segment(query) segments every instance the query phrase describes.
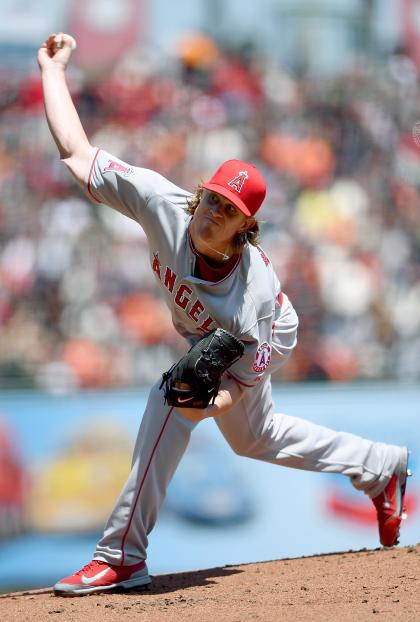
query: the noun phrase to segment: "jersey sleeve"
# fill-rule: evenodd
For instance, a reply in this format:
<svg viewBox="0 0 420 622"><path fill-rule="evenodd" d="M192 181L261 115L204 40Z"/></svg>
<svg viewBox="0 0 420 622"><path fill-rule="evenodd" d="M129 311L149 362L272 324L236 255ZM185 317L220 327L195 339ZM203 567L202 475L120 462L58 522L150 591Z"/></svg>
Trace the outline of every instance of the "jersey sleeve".
<svg viewBox="0 0 420 622"><path fill-rule="evenodd" d="M249 312L246 318L242 317L242 331L239 326L232 325L233 332L243 343L245 347L244 355L228 370L232 377L245 389L255 387L262 379L265 374L270 372L270 366L272 353L271 330L271 320L272 316L271 305L267 304L267 313L266 317L259 319L255 316L255 308L249 306Z"/></svg>
<svg viewBox="0 0 420 622"><path fill-rule="evenodd" d="M298 316L286 296L284 295L283 303L279 311L278 317L272 322L271 328L259 326L258 334L250 335L242 338L245 348L244 356L230 368L228 373L245 389L254 387L268 374L274 373L284 364L295 347L297 342Z"/></svg>
<svg viewBox="0 0 420 622"><path fill-rule="evenodd" d="M295 347L297 342L298 316L287 296L280 291L280 285L276 277L273 281L273 292L279 292L272 302L267 301L259 306L259 315L248 314L248 320L254 320L246 332L240 337L245 346L244 356L229 369L231 376L245 389L255 387L265 376L278 370L287 359Z"/></svg>
<svg viewBox="0 0 420 622"><path fill-rule="evenodd" d="M228 373L243 389L250 389L256 386L264 373L259 372L254 369L254 364L257 351L259 346L257 340L247 341L243 338L242 341L244 343L245 349L244 354L241 359L234 364L228 371ZM269 353L267 352L267 358Z"/></svg>
<svg viewBox="0 0 420 622"><path fill-rule="evenodd" d="M189 193L174 184L158 173L152 170L133 166L108 153L103 150L95 148L92 152L91 160L85 175L85 183L88 196L96 203L105 204L143 225L147 217L148 206L152 203L151 199L155 197L161 197L174 205L184 206Z"/></svg>

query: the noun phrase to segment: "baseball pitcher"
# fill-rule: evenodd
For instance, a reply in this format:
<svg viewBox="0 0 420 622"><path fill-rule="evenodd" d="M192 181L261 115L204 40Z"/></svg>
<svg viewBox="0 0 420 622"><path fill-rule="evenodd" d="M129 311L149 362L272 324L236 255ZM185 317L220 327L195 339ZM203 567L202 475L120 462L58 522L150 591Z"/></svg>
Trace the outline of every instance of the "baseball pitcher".
<svg viewBox="0 0 420 622"><path fill-rule="evenodd" d="M265 198L266 186L262 175L252 163L236 160L224 161L211 178L192 194L170 182L157 172L133 166L103 149L92 146L86 136L66 85L65 70L74 48L74 40L68 35L60 33L51 35L40 48L38 58L43 83L46 117L62 161L93 202L111 207L139 224L147 235L150 252L150 268L170 310L175 328L186 340L186 355L153 384L150 393L134 449L131 473L111 513L92 560L76 573L57 582L54 588L56 594L82 594L122 587L127 588L146 585L150 580L146 564L148 535L153 528L168 485L186 449L193 429L204 418L213 417L225 439L236 453L282 466L347 476L353 485L372 499L377 511L380 542L390 547L397 542L403 516L408 454L407 448L375 442L344 432L338 432L275 411L272 397L271 374L284 363L296 345L298 318L274 271L270 260L259 245L259 233L256 215Z"/></svg>

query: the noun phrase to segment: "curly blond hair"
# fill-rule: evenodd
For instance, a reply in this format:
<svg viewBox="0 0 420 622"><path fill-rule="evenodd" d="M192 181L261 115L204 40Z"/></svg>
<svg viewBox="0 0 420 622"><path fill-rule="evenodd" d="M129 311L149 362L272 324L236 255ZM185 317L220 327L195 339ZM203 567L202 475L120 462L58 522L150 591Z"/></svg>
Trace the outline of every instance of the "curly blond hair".
<svg viewBox="0 0 420 622"><path fill-rule="evenodd" d="M254 246L258 246L260 242L260 234L259 223L255 220L254 224L250 228L243 232L238 232L232 240L231 247L233 253L238 254L242 252L244 247L248 243ZM201 200L204 190L203 186L199 185L196 190L195 194L191 198L187 200L187 207L183 210L188 214L193 216Z"/></svg>

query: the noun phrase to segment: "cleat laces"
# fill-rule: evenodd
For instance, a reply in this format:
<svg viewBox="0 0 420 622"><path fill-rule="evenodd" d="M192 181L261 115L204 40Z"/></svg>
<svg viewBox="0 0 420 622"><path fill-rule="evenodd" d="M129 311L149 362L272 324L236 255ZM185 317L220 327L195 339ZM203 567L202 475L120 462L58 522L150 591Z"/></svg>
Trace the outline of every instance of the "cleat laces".
<svg viewBox="0 0 420 622"><path fill-rule="evenodd" d="M82 574L84 574L91 569L91 567L95 564L103 565L107 565L106 562L99 560L92 560L82 568L78 571L74 573L75 575L79 576Z"/></svg>

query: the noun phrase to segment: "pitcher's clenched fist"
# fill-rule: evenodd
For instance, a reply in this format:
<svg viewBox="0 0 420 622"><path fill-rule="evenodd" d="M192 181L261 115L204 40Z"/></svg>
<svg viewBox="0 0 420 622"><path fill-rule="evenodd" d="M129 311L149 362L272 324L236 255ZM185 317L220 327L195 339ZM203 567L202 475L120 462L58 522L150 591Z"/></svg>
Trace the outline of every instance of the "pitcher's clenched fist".
<svg viewBox="0 0 420 622"><path fill-rule="evenodd" d="M52 33L42 45L38 52L38 62L41 69L47 68L51 64L61 65L63 69L65 69L70 59L72 53L76 47L76 41L71 35L63 33Z"/></svg>

